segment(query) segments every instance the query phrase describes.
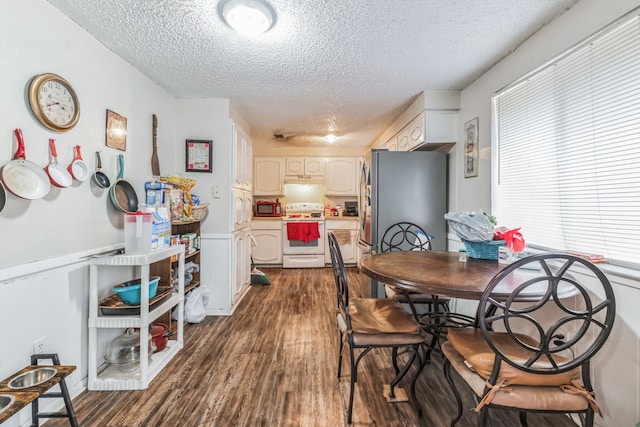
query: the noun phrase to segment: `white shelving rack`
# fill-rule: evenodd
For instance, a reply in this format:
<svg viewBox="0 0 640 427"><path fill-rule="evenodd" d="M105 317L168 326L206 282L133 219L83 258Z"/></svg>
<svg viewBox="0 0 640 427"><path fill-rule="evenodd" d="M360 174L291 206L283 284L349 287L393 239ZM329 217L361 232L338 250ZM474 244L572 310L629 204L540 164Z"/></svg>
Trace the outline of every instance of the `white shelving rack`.
<svg viewBox="0 0 640 427"><path fill-rule="evenodd" d="M88 390L130 390L145 389L149 384L183 346L184 318L184 275L185 253L184 245L176 245L155 250L143 255L117 255L94 258L90 263L89 317L88 322L89 331L88 344ZM102 328L140 328L140 331L145 331L151 323L169 310L178 306L177 333L177 340L170 340L163 351L149 355L148 335L140 332L140 369L129 373L121 372L116 365L98 365L97 344L98 330ZM100 269L108 267L128 267L138 267L141 280L141 302L139 315L102 315L99 311L98 285L100 281ZM178 257L178 291L172 293L170 297L150 311L148 293L149 271L150 264L169 258L169 263L174 255Z"/></svg>

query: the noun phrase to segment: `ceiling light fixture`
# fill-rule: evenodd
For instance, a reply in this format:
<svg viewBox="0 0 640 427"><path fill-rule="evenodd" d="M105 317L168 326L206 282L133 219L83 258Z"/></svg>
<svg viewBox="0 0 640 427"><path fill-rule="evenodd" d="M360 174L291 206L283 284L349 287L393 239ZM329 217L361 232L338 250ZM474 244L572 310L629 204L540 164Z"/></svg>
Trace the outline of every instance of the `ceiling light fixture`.
<svg viewBox="0 0 640 427"><path fill-rule="evenodd" d="M336 136L332 134L329 134L325 136L325 140L329 143L334 143L337 139L337 137Z"/></svg>
<svg viewBox="0 0 640 427"><path fill-rule="evenodd" d="M223 19L229 26L241 34L250 35L255 35L265 32L271 28L275 21L275 12L271 6L264 0L230 0L221 5L220 13Z"/></svg>

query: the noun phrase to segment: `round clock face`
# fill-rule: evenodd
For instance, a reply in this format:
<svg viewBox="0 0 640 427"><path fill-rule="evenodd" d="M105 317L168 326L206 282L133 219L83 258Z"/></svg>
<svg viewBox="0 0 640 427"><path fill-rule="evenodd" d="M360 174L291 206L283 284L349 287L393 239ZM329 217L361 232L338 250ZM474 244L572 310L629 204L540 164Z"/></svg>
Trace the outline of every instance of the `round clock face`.
<svg viewBox="0 0 640 427"><path fill-rule="evenodd" d="M29 100L31 108L36 118L46 127L55 131L67 131L73 128L77 123L79 118L80 108L77 96L71 85L63 78L54 74L48 73L34 77L29 88Z"/></svg>

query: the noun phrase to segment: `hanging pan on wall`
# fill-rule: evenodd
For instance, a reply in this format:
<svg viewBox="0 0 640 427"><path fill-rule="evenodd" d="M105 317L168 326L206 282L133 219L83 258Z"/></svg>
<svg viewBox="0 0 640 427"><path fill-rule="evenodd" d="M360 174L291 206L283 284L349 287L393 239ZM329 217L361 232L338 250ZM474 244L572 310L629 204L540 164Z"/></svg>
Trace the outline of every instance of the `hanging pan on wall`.
<svg viewBox="0 0 640 427"><path fill-rule="evenodd" d="M124 157L121 153L118 157L119 159L119 173L115 182L110 190L110 198L114 206L119 210L126 213L136 212L138 208L138 199L135 191L131 184L123 179L124 175Z"/></svg>
<svg viewBox="0 0 640 427"><path fill-rule="evenodd" d="M100 152L96 150L96 169L93 175L93 179L96 184L101 188L105 189L110 187L111 183L108 177L101 169L102 168Z"/></svg>
<svg viewBox="0 0 640 427"><path fill-rule="evenodd" d="M2 168L2 180L6 189L18 197L26 199L39 199L44 197L49 193L51 186L48 176L41 167L30 161L26 160L25 155L25 148L24 141L21 129L14 129L18 144L18 148L13 159Z"/></svg>
<svg viewBox="0 0 640 427"><path fill-rule="evenodd" d="M57 161L57 152L54 139L50 138L49 143L51 154L50 163L44 168L49 177L52 184L57 187L62 188L68 187L72 184L73 178L67 169L60 165Z"/></svg>
<svg viewBox="0 0 640 427"><path fill-rule="evenodd" d="M72 161L67 168L70 173L74 179L78 181L83 182L87 180L91 175L91 173L87 164L82 158L80 146L76 145L74 148L74 157Z"/></svg>

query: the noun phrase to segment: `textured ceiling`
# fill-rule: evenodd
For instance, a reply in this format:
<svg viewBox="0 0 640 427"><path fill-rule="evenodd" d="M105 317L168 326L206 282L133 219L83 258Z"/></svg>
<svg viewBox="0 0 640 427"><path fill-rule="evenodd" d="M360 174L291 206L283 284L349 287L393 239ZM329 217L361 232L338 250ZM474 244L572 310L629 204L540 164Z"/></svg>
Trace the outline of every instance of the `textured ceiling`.
<svg viewBox="0 0 640 427"><path fill-rule="evenodd" d="M330 131L340 136L336 146L367 146L424 90L463 89L545 24L577 2L571 0L270 0L278 18L272 29L258 37L239 36L222 22L217 11L219 0L47 0L112 50L169 92L179 98L229 98L249 124L254 145L289 146L326 146L322 137ZM274 132L296 136L285 142L273 141Z"/></svg>

